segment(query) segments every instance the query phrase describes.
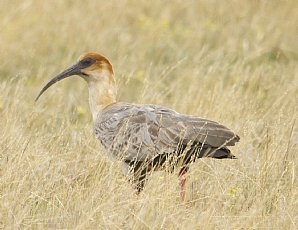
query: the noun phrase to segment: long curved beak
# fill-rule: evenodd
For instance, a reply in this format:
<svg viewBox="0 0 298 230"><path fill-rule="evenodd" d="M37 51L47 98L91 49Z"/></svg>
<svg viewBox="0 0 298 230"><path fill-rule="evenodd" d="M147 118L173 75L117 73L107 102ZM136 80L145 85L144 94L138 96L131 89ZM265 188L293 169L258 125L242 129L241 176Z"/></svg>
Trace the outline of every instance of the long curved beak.
<svg viewBox="0 0 298 230"><path fill-rule="evenodd" d="M36 98L35 101L36 102L39 98L50 86L63 79L74 75L80 75L81 73L82 65L81 67L80 63L78 63L70 67L64 71L59 74L47 83L40 92Z"/></svg>

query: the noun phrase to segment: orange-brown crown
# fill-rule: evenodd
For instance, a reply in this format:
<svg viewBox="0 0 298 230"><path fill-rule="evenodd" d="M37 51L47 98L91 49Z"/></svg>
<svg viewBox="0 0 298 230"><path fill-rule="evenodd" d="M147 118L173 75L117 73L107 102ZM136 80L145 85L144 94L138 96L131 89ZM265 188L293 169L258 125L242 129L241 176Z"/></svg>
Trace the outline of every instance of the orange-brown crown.
<svg viewBox="0 0 298 230"><path fill-rule="evenodd" d="M82 54L79 58L78 61L82 61L83 59L90 58L94 60L96 62L89 67L88 68L89 70L102 69L100 68L106 67L113 75L113 68L110 62L107 58L102 55L97 53L93 53L89 52L89 53Z"/></svg>

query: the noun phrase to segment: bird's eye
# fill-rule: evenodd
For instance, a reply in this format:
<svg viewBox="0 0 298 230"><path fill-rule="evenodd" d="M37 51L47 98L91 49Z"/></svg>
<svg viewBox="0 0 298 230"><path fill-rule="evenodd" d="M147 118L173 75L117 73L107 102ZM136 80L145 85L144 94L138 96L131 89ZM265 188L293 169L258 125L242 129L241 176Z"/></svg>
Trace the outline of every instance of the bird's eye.
<svg viewBox="0 0 298 230"><path fill-rule="evenodd" d="M91 58L86 58L80 61L80 63L85 67L87 67L93 64L94 62L95 64L95 60Z"/></svg>

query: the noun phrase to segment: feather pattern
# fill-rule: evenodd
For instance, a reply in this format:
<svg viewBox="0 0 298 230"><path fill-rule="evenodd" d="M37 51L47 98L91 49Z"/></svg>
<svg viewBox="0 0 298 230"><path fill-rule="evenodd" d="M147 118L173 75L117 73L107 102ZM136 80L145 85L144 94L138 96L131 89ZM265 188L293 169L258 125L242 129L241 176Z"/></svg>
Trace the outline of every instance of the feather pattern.
<svg viewBox="0 0 298 230"><path fill-rule="evenodd" d="M230 130L224 126L216 122L198 117L180 114L172 110L165 107L154 105L141 105L125 103L116 103L107 106L97 118L94 127L94 131L96 136L110 153L114 159L122 159L126 161L150 161L161 154L170 153L175 153L179 145L190 146L195 143L198 145L221 149L227 146L233 146L240 138Z"/></svg>

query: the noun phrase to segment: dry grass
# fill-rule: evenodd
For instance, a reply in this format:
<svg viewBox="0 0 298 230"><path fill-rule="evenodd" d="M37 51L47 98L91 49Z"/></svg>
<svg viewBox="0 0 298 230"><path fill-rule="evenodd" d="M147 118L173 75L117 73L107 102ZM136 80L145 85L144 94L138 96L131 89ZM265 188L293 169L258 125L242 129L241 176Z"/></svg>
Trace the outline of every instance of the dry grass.
<svg viewBox="0 0 298 230"><path fill-rule="evenodd" d="M297 229L298 221L298 120L298 24L298 4L296 0L280 1L156 1L53 1L24 0L20 1L0 0L0 228L15 229L73 228L136 229ZM74 78L64 81L51 88L36 105L33 100L41 88L50 78L74 62L79 55L87 51L99 51L109 57L114 65L119 86L121 99L132 102L161 104L173 108L182 113L194 114L219 121L237 132L242 137L241 142L232 150L239 160L220 160L205 159L197 161L192 167L189 176L187 199L190 203L188 209L180 202L177 176L161 172L152 175L145 190L139 197L135 197L131 187L122 176L116 164L111 164L92 133L92 125L87 98L87 87L81 79Z"/></svg>

